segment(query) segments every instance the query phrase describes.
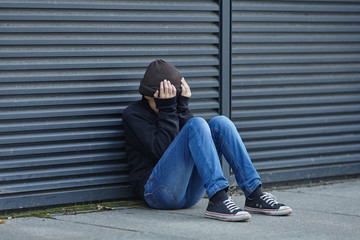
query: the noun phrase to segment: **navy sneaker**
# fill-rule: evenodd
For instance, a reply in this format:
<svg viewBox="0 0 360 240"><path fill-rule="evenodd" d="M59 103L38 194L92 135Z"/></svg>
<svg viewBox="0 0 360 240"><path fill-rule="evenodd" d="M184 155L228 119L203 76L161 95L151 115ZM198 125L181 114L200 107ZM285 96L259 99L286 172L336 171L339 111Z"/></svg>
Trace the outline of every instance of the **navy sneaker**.
<svg viewBox="0 0 360 240"><path fill-rule="evenodd" d="M249 198L246 198L245 206L244 209L252 213L259 213L276 216L282 216L291 214L292 210L291 208L281 203L279 203L274 195L264 192L266 193L264 193L258 197L254 197L253 199Z"/></svg>
<svg viewBox="0 0 360 240"><path fill-rule="evenodd" d="M251 216L248 212L244 211L237 206L230 197L228 199L215 203L209 202L208 206L205 212L205 216L209 218L225 221L244 221L248 220L252 217Z"/></svg>

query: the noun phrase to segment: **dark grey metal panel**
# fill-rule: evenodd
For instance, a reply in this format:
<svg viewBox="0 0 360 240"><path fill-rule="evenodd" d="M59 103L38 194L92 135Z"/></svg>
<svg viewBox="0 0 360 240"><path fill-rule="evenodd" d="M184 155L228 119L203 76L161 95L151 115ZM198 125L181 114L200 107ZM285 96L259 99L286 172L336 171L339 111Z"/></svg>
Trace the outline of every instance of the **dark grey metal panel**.
<svg viewBox="0 0 360 240"><path fill-rule="evenodd" d="M233 0L232 44L232 109L231 116L244 140L254 163L265 183L279 182L355 174L360 174L360 33L359 29L360 15L360 1L237 1Z"/></svg>
<svg viewBox="0 0 360 240"><path fill-rule="evenodd" d="M200 0L194 1L56 1L19 0L19 1L0 1L0 210L78 202L126 198L132 196L128 181L128 170L124 145L121 115L126 106L141 97L137 92L139 82L148 64L155 59L162 58L177 66L191 86L193 95L190 107L196 115L208 119L220 113L219 88L219 7L217 1Z"/></svg>
<svg viewBox="0 0 360 240"><path fill-rule="evenodd" d="M231 24L232 20L231 15L232 10L231 5L231 1L220 1L220 63L220 105L221 103L220 111L221 115L225 116L230 117L231 107L231 45ZM224 176L230 180L231 178L229 170L230 166L223 156L221 160Z"/></svg>

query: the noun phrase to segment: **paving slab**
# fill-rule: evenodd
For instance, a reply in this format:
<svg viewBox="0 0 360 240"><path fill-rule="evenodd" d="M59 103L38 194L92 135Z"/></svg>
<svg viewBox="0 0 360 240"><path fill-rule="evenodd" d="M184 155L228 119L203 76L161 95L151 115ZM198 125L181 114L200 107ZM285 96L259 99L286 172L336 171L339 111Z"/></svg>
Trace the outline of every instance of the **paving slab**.
<svg viewBox="0 0 360 240"><path fill-rule="evenodd" d="M5 224L0 224L0 240L28 239L26 240L56 239L151 239L256 239L358 239L360 235L360 209L359 205L360 197L360 179L354 179L331 184L309 187L303 187L270 191L280 200L293 208L293 212L290 216L282 217L277 217L254 214L249 222L223 222L205 218L204 211L207 205L207 199L203 199L196 205L190 209L174 210L156 210L145 207L126 208L110 211L73 215L54 215L52 219L32 218L23 218L7 220ZM244 196L233 196L234 200L239 206L243 207L245 200Z"/></svg>

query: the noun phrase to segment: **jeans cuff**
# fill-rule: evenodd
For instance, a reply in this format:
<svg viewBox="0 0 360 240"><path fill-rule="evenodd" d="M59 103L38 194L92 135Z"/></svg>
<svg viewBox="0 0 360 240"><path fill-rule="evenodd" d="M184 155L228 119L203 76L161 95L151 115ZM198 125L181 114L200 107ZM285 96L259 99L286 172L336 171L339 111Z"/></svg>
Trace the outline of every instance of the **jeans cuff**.
<svg viewBox="0 0 360 240"><path fill-rule="evenodd" d="M244 193L246 198L251 195L252 192L255 191L258 186L262 184L260 180L256 180L252 185L251 187L246 188L246 192L245 190Z"/></svg>
<svg viewBox="0 0 360 240"><path fill-rule="evenodd" d="M229 186L228 182L223 182L223 183L215 185L208 189L206 191L209 199L216 193L219 191L229 187Z"/></svg>

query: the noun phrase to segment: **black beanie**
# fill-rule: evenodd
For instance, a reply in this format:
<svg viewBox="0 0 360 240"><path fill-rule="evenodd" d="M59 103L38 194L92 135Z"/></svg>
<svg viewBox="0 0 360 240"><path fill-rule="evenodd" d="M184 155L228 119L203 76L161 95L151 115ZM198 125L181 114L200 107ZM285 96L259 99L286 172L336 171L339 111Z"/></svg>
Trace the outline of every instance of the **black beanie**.
<svg viewBox="0 0 360 240"><path fill-rule="evenodd" d="M172 65L162 60L156 60L150 63L140 83L139 92L141 95L153 97L154 93L160 88L160 82L165 79L171 82L175 86L177 91L177 95L181 95L181 81L182 77L178 70Z"/></svg>

